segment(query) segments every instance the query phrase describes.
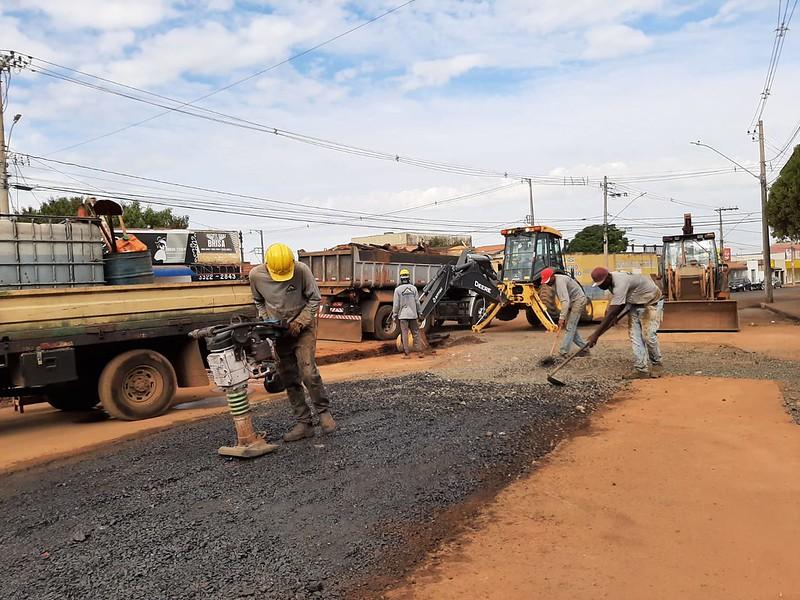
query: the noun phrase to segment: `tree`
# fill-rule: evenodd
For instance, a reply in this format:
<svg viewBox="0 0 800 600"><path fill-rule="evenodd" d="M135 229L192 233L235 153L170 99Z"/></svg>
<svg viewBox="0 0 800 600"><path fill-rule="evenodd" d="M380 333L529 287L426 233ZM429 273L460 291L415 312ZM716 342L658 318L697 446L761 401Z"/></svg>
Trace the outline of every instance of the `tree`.
<svg viewBox="0 0 800 600"><path fill-rule="evenodd" d="M572 252L599 253L603 253L603 225L591 225L578 232L565 248L565 251ZM625 236L625 231L616 227L615 225L608 225L608 232L609 252L623 252L627 250L628 246L628 240Z"/></svg>
<svg viewBox="0 0 800 600"><path fill-rule="evenodd" d="M184 215L174 215L171 208L160 210L155 210L151 207L143 208L137 200L129 203L122 202L125 223L127 227L132 228L162 229L166 228L177 229L186 229L189 224L189 217ZM38 208L28 207L22 210L22 215L37 215L66 216L77 215L78 207L85 201L84 197L60 197L47 200Z"/></svg>
<svg viewBox="0 0 800 600"><path fill-rule="evenodd" d="M794 148L792 155L781 170L779 176L771 187L767 204L767 223L773 230L775 237L795 241L800 241L800 144Z"/></svg>

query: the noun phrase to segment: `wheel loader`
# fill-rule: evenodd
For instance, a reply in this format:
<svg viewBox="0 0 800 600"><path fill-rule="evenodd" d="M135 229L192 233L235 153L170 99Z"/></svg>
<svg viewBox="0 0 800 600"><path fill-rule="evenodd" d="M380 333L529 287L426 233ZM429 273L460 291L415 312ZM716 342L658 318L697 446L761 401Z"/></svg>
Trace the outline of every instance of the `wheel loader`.
<svg viewBox="0 0 800 600"><path fill-rule="evenodd" d="M421 319L426 318L450 289L459 288L475 292L483 302L480 317L471 329L476 332L482 331L496 318L505 321L514 320L523 309L531 326L542 326L549 331L557 330L556 320L551 314L553 301L545 302L535 284L542 270L548 266L560 274L565 272L561 246L561 233L556 229L545 226L528 226L502 230L501 234L505 237L505 249L503 266L499 275L494 269L488 256L465 251L455 265L446 265L424 288L421 297Z"/></svg>
<svg viewBox="0 0 800 600"><path fill-rule="evenodd" d="M713 232L695 234L690 213L684 216L683 235L663 236L663 252L660 264L660 283L665 299L663 320L659 331L670 332L692 332L739 331L739 326L737 301L730 299L727 265L720 261Z"/></svg>

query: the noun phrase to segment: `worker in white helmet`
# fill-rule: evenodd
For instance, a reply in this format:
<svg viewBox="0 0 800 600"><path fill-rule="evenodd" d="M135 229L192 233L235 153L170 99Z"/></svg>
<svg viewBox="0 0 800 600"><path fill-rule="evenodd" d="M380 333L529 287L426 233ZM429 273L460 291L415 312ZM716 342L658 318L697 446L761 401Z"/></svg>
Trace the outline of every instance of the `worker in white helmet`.
<svg viewBox="0 0 800 600"><path fill-rule="evenodd" d="M409 332L411 332L414 350L418 352L421 359L425 354L433 353L419 325L419 318L421 309L418 289L412 283L409 269L403 268L400 272L400 284L396 287L394 292L392 318L400 323L401 339L405 359L410 358Z"/></svg>

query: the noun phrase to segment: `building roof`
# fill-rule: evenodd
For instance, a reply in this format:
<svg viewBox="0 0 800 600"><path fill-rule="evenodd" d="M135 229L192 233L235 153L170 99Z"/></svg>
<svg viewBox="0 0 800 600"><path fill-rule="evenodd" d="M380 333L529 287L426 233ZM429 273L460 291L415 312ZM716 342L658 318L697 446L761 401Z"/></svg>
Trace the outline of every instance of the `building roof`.
<svg viewBox="0 0 800 600"><path fill-rule="evenodd" d="M729 270L746 270L747 268L747 263L743 261L738 261L734 262L729 262L728 265Z"/></svg>
<svg viewBox="0 0 800 600"><path fill-rule="evenodd" d="M475 248L476 252L488 254L494 254L498 253L503 252L505 248L505 244L497 244L493 245L480 246Z"/></svg>

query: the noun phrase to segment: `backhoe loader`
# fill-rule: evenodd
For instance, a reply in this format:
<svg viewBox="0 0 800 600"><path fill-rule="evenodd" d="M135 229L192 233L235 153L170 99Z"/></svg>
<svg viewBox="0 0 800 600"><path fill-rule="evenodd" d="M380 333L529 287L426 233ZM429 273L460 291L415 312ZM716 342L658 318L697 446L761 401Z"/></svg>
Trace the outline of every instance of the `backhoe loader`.
<svg viewBox="0 0 800 600"><path fill-rule="evenodd" d="M556 322L535 284L542 270L548 266L560 274L565 272L560 240L562 236L558 230L545 226L529 226L502 230L501 234L505 237L504 263L500 274L495 272L488 256L465 251L455 265L446 265L439 272L424 288L421 297L421 319L425 318L432 313L438 303L451 288L467 289L478 295L483 303L480 317L471 329L476 332L482 331L496 318L507 321L515 319L521 310L525 310L527 319L532 326L542 326L549 331L556 331Z"/></svg>
<svg viewBox="0 0 800 600"><path fill-rule="evenodd" d="M660 267L661 285L665 300L663 320L659 331L688 332L739 331L737 302L730 299L727 265L719 261L714 232L694 233L691 216L688 212L684 217L683 235L663 236L663 251Z"/></svg>

